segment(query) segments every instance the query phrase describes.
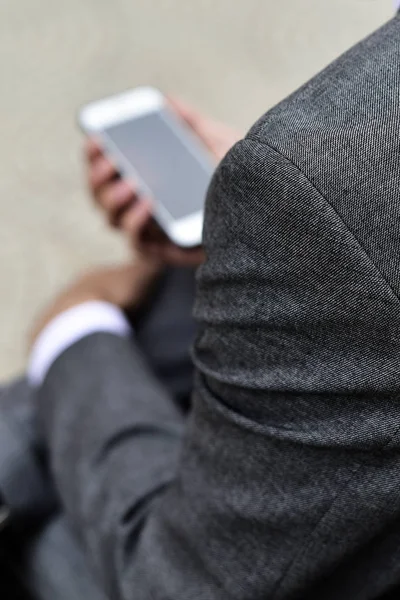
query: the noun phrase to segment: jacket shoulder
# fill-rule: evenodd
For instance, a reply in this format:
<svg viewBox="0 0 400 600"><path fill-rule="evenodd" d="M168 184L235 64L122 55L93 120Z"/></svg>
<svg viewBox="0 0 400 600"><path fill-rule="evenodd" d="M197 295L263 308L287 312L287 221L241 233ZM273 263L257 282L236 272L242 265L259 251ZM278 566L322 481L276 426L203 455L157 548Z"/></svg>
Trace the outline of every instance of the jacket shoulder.
<svg viewBox="0 0 400 600"><path fill-rule="evenodd" d="M313 186L332 207L398 294L400 287L396 273L400 272L400 204L397 197L400 184L399 136L400 108L400 15L344 54L301 88L263 116L249 132L248 138L273 148L299 169Z"/></svg>

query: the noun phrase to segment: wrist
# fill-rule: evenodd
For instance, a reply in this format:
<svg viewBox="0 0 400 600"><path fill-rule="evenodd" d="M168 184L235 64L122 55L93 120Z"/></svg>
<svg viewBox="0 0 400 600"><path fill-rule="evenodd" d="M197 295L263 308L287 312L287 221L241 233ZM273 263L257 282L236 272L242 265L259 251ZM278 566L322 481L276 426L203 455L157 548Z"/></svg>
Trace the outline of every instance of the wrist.
<svg viewBox="0 0 400 600"><path fill-rule="evenodd" d="M98 333L106 333L124 337L131 336L132 328L121 310L113 304L104 301L92 300L74 306L59 314L41 330L31 350L28 365L28 379L31 385L35 387L40 386L51 366L60 355L66 350L83 338Z"/></svg>
<svg viewBox="0 0 400 600"><path fill-rule="evenodd" d="M55 319L60 315L72 309L88 302L94 302L98 301L103 302L109 302L108 300L93 292L83 292L83 291L78 294L71 294L67 296L60 296L47 311L38 320L35 324L29 336L28 343L29 350L31 350L42 331Z"/></svg>

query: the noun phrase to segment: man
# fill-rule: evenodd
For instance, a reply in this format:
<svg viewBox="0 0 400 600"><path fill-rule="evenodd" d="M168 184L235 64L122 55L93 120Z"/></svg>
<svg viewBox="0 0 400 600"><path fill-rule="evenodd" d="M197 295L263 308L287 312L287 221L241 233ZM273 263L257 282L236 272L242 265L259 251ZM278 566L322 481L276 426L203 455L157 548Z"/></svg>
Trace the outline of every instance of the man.
<svg viewBox="0 0 400 600"><path fill-rule="evenodd" d="M267 114L229 152L217 170L208 195L204 239L205 261L199 269L195 313L199 326L193 357L196 369L190 413L186 419L167 383L158 378L139 342L141 320L136 313L132 340L120 308L142 306L163 255L178 261L180 255L150 229L148 208L128 195L117 202L109 186L115 184L111 167L105 163L96 185L97 197L111 218L141 243L145 256L136 266L84 278L58 299L35 331L30 371L33 399L48 450L52 472L71 533L67 546L69 566L59 577L75 580L75 598L103 593L107 598L138 599L344 599L398 598L400 583L400 303L399 152L400 16L392 20ZM43 537L45 530L28 552L30 573L43 583ZM171 350L180 325L169 330L168 346ZM89 322L96 306L104 317ZM49 348L55 337L63 340L56 350ZM91 149L92 160L102 160L98 150Z"/></svg>

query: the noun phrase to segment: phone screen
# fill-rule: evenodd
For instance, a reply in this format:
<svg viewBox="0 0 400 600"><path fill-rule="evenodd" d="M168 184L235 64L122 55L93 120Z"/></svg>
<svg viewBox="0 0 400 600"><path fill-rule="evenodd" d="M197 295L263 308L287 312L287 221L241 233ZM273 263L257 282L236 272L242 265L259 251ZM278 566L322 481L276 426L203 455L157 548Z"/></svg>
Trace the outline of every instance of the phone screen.
<svg viewBox="0 0 400 600"><path fill-rule="evenodd" d="M174 220L181 219L194 213L203 210L207 190L214 170L210 158L209 162L205 151L196 156L196 144L192 147L190 137L188 145L177 135L162 112L155 112L106 128L104 132L125 158L125 166L130 165L148 188L153 198L165 208ZM126 168L125 175L129 175Z"/></svg>

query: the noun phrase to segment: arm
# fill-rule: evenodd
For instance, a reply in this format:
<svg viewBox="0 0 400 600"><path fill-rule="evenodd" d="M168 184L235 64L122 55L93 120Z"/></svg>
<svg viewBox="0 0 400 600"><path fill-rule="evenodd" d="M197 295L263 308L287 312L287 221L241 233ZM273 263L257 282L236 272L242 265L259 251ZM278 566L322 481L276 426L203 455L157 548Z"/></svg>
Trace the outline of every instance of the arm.
<svg viewBox="0 0 400 600"><path fill-rule="evenodd" d="M248 138L235 147L216 174L208 202L205 236L206 264L201 268L196 313L203 327L195 348L197 375L192 412L186 428L172 403L154 379L133 343L105 333L89 337L72 346L55 362L38 393L39 409L49 443L55 477L67 512L110 598L175 598L234 599L311 597L325 581L329 590L345 585L346 572L339 569L375 541L394 517L397 492L387 479L397 466L392 453L398 446L399 409L393 382L399 352L391 326L399 302L335 212L296 167L272 149ZM384 369L377 369L382 360L382 335L390 347Z"/></svg>
<svg viewBox="0 0 400 600"><path fill-rule="evenodd" d="M40 406L43 422L52 451L52 462L62 497L88 553L93 559L98 573L103 575L105 588L111 597L130 597L119 588L131 571L130 559L140 542L141 531L158 497L163 496L167 487L175 479L183 429L183 419L181 413L169 399L155 379L137 348L129 339L109 334L99 333L83 339L64 353L52 367L39 393Z"/></svg>

